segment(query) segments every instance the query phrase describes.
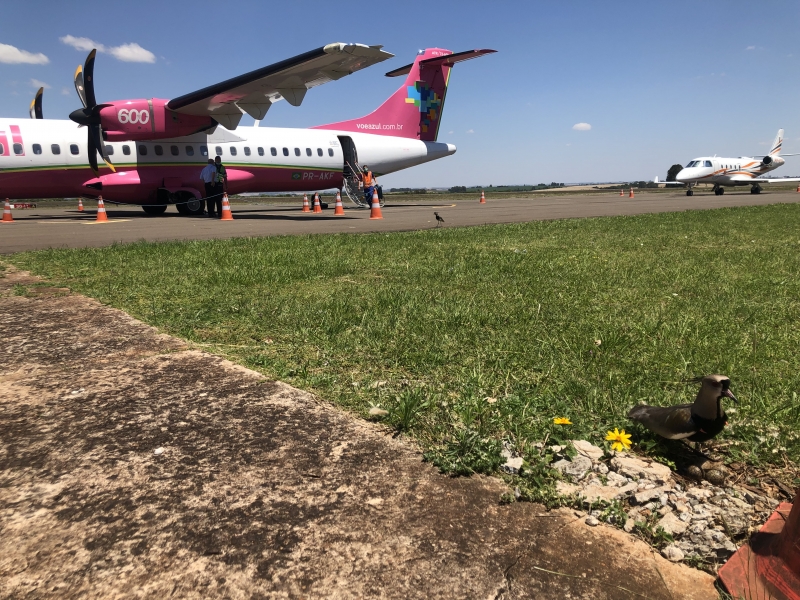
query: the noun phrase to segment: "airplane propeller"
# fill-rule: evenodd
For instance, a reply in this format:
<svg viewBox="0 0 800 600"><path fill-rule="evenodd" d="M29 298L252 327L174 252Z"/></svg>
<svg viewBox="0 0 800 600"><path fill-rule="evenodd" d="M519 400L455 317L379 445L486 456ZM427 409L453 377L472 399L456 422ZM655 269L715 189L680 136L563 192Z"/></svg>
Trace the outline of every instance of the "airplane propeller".
<svg viewBox="0 0 800 600"><path fill-rule="evenodd" d="M94 48L88 55L83 68L79 65L74 76L75 89L83 105L83 109L77 109L69 115L70 119L82 126L88 126L88 150L89 164L95 174L99 176L97 154L99 152L104 161L113 172L116 172L106 152L103 142L100 111L111 104L97 104L94 91L93 74L96 52Z"/></svg>
<svg viewBox="0 0 800 600"><path fill-rule="evenodd" d="M30 105L30 119L43 119L42 100L44 87L40 87Z"/></svg>

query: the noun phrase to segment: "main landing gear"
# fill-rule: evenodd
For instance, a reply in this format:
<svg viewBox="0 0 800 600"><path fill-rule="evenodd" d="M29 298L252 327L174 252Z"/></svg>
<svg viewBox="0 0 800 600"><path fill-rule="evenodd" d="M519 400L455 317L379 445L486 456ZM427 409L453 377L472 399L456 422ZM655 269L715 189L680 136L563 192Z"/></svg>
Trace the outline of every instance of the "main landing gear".
<svg viewBox="0 0 800 600"><path fill-rule="evenodd" d="M753 194L760 194L762 190L762 188L758 185L753 185L751 188L750 193Z"/></svg>
<svg viewBox="0 0 800 600"><path fill-rule="evenodd" d="M692 189L691 188L686 191L686 196L690 196L689 197L693 196L694 193Z"/></svg>
<svg viewBox="0 0 800 600"><path fill-rule="evenodd" d="M720 186L721 187L716 187L714 190L714 194L720 196L724 194L724 188Z"/></svg>

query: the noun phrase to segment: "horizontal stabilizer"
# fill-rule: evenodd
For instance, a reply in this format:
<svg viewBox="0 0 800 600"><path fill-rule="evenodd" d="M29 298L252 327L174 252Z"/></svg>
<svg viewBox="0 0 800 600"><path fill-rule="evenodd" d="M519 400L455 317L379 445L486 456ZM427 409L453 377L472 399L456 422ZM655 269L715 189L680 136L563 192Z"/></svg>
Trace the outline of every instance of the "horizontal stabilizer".
<svg viewBox="0 0 800 600"><path fill-rule="evenodd" d="M420 67L433 67L445 65L452 67L455 63L480 57L486 54L495 53L497 50L485 49L476 49L423 60L419 62ZM409 74L415 63L413 63L386 73L386 77L394 77Z"/></svg>

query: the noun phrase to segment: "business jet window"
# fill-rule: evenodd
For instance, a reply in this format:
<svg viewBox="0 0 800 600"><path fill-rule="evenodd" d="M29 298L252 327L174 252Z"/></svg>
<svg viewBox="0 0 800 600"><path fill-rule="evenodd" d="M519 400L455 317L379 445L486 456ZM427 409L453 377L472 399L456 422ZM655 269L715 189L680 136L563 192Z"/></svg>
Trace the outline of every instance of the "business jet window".
<svg viewBox="0 0 800 600"><path fill-rule="evenodd" d="M131 151L129 146L127 145L123 145L122 148L123 155L125 155L127 156L131 154Z"/></svg>
<svg viewBox="0 0 800 600"><path fill-rule="evenodd" d="M307 156L311 157L313 154L311 148L307 148L306 151Z"/></svg>
<svg viewBox="0 0 800 600"><path fill-rule="evenodd" d="M235 156L237 155L237 151L236 147L230 147L230 152L231 156Z"/></svg>
<svg viewBox="0 0 800 600"><path fill-rule="evenodd" d="M331 158L332 157L334 156L334 152L332 148L329 148L328 150L328 154Z"/></svg>
<svg viewBox="0 0 800 600"><path fill-rule="evenodd" d="M706 160L704 163L704 166L707 167L712 167L712 165L711 161Z"/></svg>
<svg viewBox="0 0 800 600"><path fill-rule="evenodd" d="M143 156L146 156L147 154L147 148L145 145L141 144L138 147L139 154Z"/></svg>
<svg viewBox="0 0 800 600"><path fill-rule="evenodd" d="M35 155L39 155L42 154L42 150L41 145L37 144L33 144L32 146L32 150Z"/></svg>
<svg viewBox="0 0 800 600"><path fill-rule="evenodd" d="M155 145L154 147L154 151L157 156L162 156L163 154L163 147L160 145Z"/></svg>
<svg viewBox="0 0 800 600"><path fill-rule="evenodd" d="M283 155L288 157L289 155L289 149L285 147L283 149Z"/></svg>
<svg viewBox="0 0 800 600"><path fill-rule="evenodd" d="M194 154L194 150L193 146L188 145L186 146L185 147L185 151L187 156L193 156Z"/></svg>
<svg viewBox="0 0 800 600"><path fill-rule="evenodd" d="M107 156L110 156L114 154L114 150L113 147L109 145L105 145L105 151Z"/></svg>
<svg viewBox="0 0 800 600"><path fill-rule="evenodd" d="M202 156L208 156L208 150L207 146L203 145L201 145L200 148L200 152Z"/></svg>
<svg viewBox="0 0 800 600"><path fill-rule="evenodd" d="M177 145L174 145L170 146L170 151L173 156L178 156L179 154L179 149Z"/></svg>
<svg viewBox="0 0 800 600"><path fill-rule="evenodd" d="M321 157L323 156L323 150L320 148L318 148L317 151L318 156Z"/></svg>
<svg viewBox="0 0 800 600"><path fill-rule="evenodd" d="M246 156L250 156L251 155L251 151L249 147L244 147L244 153Z"/></svg>
<svg viewBox="0 0 800 600"><path fill-rule="evenodd" d="M14 153L17 155L23 155L24 153L23 145L19 143L14 143L13 146Z"/></svg>
<svg viewBox="0 0 800 600"><path fill-rule="evenodd" d="M70 144L70 153L73 155L78 155L79 153L79 146L76 144Z"/></svg>
<svg viewBox="0 0 800 600"><path fill-rule="evenodd" d="M299 148L295 148L295 154L297 157L301 156L301 152Z"/></svg>
<svg viewBox="0 0 800 600"><path fill-rule="evenodd" d="M53 155L60 155L61 152L60 147L58 144L52 144L51 147L51 151Z"/></svg>
<svg viewBox="0 0 800 600"><path fill-rule="evenodd" d="M216 155L221 156L222 156L223 152L222 151L222 147L217 146L215 149Z"/></svg>

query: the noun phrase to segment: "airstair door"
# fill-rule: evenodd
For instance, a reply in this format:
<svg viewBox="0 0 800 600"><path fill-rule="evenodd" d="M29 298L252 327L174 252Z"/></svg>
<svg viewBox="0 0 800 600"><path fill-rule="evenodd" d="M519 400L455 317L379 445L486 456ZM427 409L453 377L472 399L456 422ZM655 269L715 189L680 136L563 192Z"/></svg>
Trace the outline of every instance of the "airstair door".
<svg viewBox="0 0 800 600"><path fill-rule="evenodd" d="M348 136L337 136L342 147L344 164L343 165L343 186L342 190L347 197L357 206L367 206L366 202L362 196L359 185L359 178L360 168L358 161L357 149L352 139Z"/></svg>

